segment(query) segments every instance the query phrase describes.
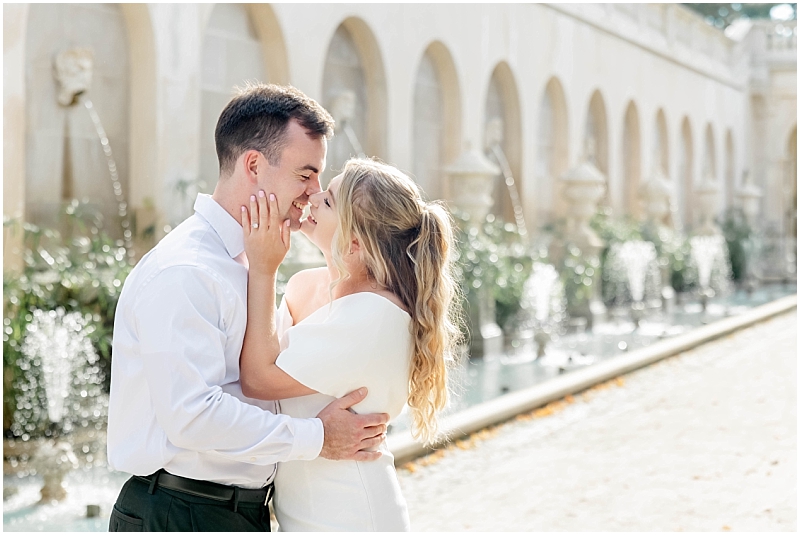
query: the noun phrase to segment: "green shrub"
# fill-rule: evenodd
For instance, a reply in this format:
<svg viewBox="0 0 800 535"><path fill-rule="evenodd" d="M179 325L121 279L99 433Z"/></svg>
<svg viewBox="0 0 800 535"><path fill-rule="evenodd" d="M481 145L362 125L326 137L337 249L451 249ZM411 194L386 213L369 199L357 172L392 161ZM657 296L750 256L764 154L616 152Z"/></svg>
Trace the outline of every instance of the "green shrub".
<svg viewBox="0 0 800 535"><path fill-rule="evenodd" d="M104 389L108 391L114 313L122 286L131 268L121 241L112 240L102 229L102 222L97 215L85 210L85 206L75 201L66 207L64 215L67 228L71 228L72 238L67 238L57 231L13 220L5 220L3 224L13 232L22 232L24 248L23 257L24 264L21 273L5 273L3 282L4 294L3 366L4 370L4 430L8 430L16 403L15 385L20 374L18 363L28 324L32 321L34 309L55 310L60 307L67 312L80 312L86 320L86 330L100 359L99 365L104 381Z"/></svg>
<svg viewBox="0 0 800 535"><path fill-rule="evenodd" d="M520 309L524 283L530 275L533 261L531 252L520 237L514 224L504 223L490 214L482 227L482 232L474 227L467 230L468 216L462 213L455 213L455 218L459 225L457 236L457 256L464 298L474 293L480 288L488 285L491 297L495 300L497 324L506 330L510 321ZM464 303L465 310L468 305Z"/></svg>
<svg viewBox="0 0 800 535"><path fill-rule="evenodd" d="M747 278L748 262L747 248L752 246L755 237L754 232L747 220L743 212L740 208L729 208L724 214L721 222L721 226L728 248L729 258L734 282L744 281Z"/></svg>

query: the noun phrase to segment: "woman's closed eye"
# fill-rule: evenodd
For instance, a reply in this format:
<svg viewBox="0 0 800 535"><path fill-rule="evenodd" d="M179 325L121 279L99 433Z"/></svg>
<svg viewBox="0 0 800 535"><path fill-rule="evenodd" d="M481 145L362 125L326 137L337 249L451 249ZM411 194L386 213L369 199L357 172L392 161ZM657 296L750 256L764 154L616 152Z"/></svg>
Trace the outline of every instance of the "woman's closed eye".
<svg viewBox="0 0 800 535"><path fill-rule="evenodd" d="M325 197L324 202L326 206L331 207L331 205L327 197L326 199Z"/></svg>

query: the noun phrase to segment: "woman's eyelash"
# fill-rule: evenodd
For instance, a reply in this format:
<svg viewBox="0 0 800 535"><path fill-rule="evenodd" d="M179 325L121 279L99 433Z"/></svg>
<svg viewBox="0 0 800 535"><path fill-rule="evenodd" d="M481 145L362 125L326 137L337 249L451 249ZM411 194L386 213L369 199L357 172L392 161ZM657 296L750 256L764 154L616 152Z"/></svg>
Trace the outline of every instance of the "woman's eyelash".
<svg viewBox="0 0 800 535"><path fill-rule="evenodd" d="M325 205L329 207L331 206L327 198L325 198L324 201Z"/></svg>

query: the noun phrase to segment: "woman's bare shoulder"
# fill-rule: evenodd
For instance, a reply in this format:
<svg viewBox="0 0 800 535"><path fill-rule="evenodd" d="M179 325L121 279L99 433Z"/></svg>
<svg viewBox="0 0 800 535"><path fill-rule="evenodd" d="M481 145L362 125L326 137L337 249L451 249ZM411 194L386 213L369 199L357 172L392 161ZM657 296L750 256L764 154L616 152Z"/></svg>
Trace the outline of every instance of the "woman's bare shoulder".
<svg viewBox="0 0 800 535"><path fill-rule="evenodd" d="M329 273L326 267L319 267L300 271L293 275L289 280L286 287L285 296L290 306L296 303L298 304L308 302L316 295L321 287L327 287L329 278Z"/></svg>

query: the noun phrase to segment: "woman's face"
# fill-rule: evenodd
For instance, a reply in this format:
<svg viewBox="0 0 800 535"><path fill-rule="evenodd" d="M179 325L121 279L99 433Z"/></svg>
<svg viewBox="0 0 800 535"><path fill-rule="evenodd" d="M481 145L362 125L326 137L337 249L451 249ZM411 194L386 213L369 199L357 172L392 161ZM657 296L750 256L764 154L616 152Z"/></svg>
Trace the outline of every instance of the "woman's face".
<svg viewBox="0 0 800 535"><path fill-rule="evenodd" d="M331 180L327 190L309 196L310 208L309 216L301 223L300 230L326 255L331 253L333 237L338 225L338 214L336 206L336 196L343 175L339 175Z"/></svg>

